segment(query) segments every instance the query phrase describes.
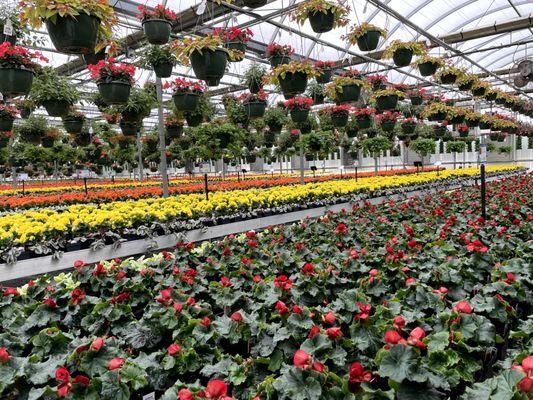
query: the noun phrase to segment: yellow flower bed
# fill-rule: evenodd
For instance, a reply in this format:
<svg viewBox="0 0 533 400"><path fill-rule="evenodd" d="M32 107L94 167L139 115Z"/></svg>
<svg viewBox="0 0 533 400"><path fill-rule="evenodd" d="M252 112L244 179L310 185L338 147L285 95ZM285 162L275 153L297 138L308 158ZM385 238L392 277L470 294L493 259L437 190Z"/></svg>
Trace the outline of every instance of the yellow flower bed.
<svg viewBox="0 0 533 400"><path fill-rule="evenodd" d="M407 175L379 176L359 179L357 183L354 179L259 189L238 190L222 192L212 192L206 202L204 194L191 194L175 196L167 198L152 198L140 200L120 201L95 205L73 205L62 211L44 209L8 214L0 218L0 244L3 246L11 244L25 244L65 236L80 236L86 233L132 227L136 227L156 221L164 222L213 214L226 214L240 210L248 210L254 208L276 206L289 203L305 203L313 200L346 195L358 192L421 184L453 177L474 176L480 171L476 168L451 170ZM487 167L487 172L504 171L519 168L514 166Z"/></svg>

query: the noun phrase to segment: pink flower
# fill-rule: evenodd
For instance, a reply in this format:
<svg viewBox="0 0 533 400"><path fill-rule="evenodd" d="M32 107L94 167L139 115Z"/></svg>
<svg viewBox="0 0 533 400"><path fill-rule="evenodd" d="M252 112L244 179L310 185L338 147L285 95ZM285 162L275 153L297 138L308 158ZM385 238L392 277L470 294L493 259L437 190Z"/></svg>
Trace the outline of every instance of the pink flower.
<svg viewBox="0 0 533 400"><path fill-rule="evenodd" d="M211 326L211 321L209 317L205 316L200 323L201 325L207 329Z"/></svg>
<svg viewBox="0 0 533 400"><path fill-rule="evenodd" d="M178 396L179 400L194 400L194 396L190 390L185 388L183 388L178 392Z"/></svg>
<svg viewBox="0 0 533 400"><path fill-rule="evenodd" d="M353 384L355 383L358 384L370 381L371 377L371 373L365 370L362 364L358 362L356 362L351 365L349 373L349 382Z"/></svg>
<svg viewBox="0 0 533 400"><path fill-rule="evenodd" d="M384 342L390 344L395 344L399 343L403 339L397 331L393 330L390 330L385 333Z"/></svg>
<svg viewBox="0 0 533 400"><path fill-rule="evenodd" d="M175 356L180 352L181 348L180 344L174 343L167 348L167 352L171 357Z"/></svg>
<svg viewBox="0 0 533 400"><path fill-rule="evenodd" d="M98 351L104 346L105 342L103 338L97 337L98 338L94 339L91 345L91 349L95 351Z"/></svg>
<svg viewBox="0 0 533 400"><path fill-rule="evenodd" d="M312 362L311 356L306 352L303 350L297 350L294 355L293 359L293 363L296 367L300 368L305 369L309 368Z"/></svg>
<svg viewBox="0 0 533 400"><path fill-rule="evenodd" d="M108 370L110 371L121 368L123 365L125 361L124 359L119 357L114 357L116 358L111 359L108 364Z"/></svg>
<svg viewBox="0 0 533 400"><path fill-rule="evenodd" d="M232 321L237 322L241 322L243 321L243 317L241 313L237 311L232 314L230 318L231 318Z"/></svg>
<svg viewBox="0 0 533 400"><path fill-rule="evenodd" d="M333 325L336 321L336 318L334 313L332 311L328 311L322 318L325 324Z"/></svg>
<svg viewBox="0 0 533 400"><path fill-rule="evenodd" d="M396 316L394 319L394 320L393 324L396 329L401 330L404 328L406 323L403 317L401 316Z"/></svg>
<svg viewBox="0 0 533 400"><path fill-rule="evenodd" d="M453 312L454 311L458 313L471 314L472 312L472 308L468 301L464 300L460 300L453 308Z"/></svg>
<svg viewBox="0 0 533 400"><path fill-rule="evenodd" d="M341 328L339 327L331 327L326 330L326 333L329 338L329 339L334 340L341 336L342 334Z"/></svg>
<svg viewBox="0 0 533 400"><path fill-rule="evenodd" d="M317 372L322 373L324 372L325 368L325 367L322 363L317 361L312 364L312 369Z"/></svg>
<svg viewBox="0 0 533 400"><path fill-rule="evenodd" d="M49 297L43 301L43 304L47 305L48 307L52 309L56 308L56 304L55 300Z"/></svg>
<svg viewBox="0 0 533 400"><path fill-rule="evenodd" d="M70 374L68 370L64 367L60 367L56 369L55 374L56 380L57 380L64 383L70 382Z"/></svg>
<svg viewBox="0 0 533 400"><path fill-rule="evenodd" d="M313 339L316 335L320 333L320 327L316 325L314 325L311 329L309 334L308 337L309 339Z"/></svg>
<svg viewBox="0 0 533 400"><path fill-rule="evenodd" d="M3 364L4 364L8 363L11 358L11 356L8 352L6 347L0 347L0 363Z"/></svg>
<svg viewBox="0 0 533 400"><path fill-rule="evenodd" d="M206 398L211 399L220 399L224 398L227 394L227 386L223 381L219 380L213 380L209 382L208 382L205 393L206 394Z"/></svg>
<svg viewBox="0 0 533 400"><path fill-rule="evenodd" d="M282 317L284 315L288 312L288 309L285 304L285 303L281 301L277 301L276 305L275 306L276 309Z"/></svg>

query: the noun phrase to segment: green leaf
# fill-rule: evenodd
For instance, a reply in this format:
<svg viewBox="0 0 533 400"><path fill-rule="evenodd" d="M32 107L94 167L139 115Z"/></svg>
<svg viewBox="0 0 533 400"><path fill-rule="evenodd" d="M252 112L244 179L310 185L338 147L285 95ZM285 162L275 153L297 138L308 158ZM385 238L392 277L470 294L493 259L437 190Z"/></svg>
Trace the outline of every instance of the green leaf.
<svg viewBox="0 0 533 400"><path fill-rule="evenodd" d="M135 364L131 362L127 362L121 369L121 381L129 383L134 390L138 390L147 385L147 379L146 372L139 367Z"/></svg>
<svg viewBox="0 0 533 400"><path fill-rule="evenodd" d="M482 382L475 383L471 388L467 388L465 393L461 398L461 400L512 400L517 391L517 384L525 375L520 371L515 369L511 369L506 371L495 377Z"/></svg>
<svg viewBox="0 0 533 400"><path fill-rule="evenodd" d="M427 336L428 341L427 346L428 344L428 350L431 354L431 352L440 351L444 351L448 347L449 341L449 333L446 331L442 331L431 335Z"/></svg>
<svg viewBox="0 0 533 400"><path fill-rule="evenodd" d="M411 376L416 363L416 357L411 347L403 345L396 345L382 358L379 370L379 376L388 377L397 382L401 382L405 379L410 379Z"/></svg>
<svg viewBox="0 0 533 400"><path fill-rule="evenodd" d="M404 400L438 400L442 398L442 394L426 383L421 384L413 382L403 382L400 386L397 392L397 398Z"/></svg>
<svg viewBox="0 0 533 400"><path fill-rule="evenodd" d="M105 374L102 378L102 388L101 390L102 400L130 400L130 392L128 386L124 383L119 380L119 371L112 371Z"/></svg>
<svg viewBox="0 0 533 400"><path fill-rule="evenodd" d="M280 399L301 400L320 400L322 392L321 386L319 382L310 376L306 378L303 370L295 367L288 367L280 377L274 382L273 386L280 394Z"/></svg>

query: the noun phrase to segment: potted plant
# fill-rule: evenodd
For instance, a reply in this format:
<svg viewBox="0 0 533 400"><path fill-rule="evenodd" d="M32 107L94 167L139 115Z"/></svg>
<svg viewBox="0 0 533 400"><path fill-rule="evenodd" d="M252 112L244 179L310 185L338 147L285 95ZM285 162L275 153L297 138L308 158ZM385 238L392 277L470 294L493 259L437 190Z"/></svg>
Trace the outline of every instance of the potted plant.
<svg viewBox="0 0 533 400"><path fill-rule="evenodd" d="M27 95L30 91L34 77L34 73L40 67L34 60L48 61L39 52L33 53L20 46L12 45L8 42L4 42L0 44L0 92L5 96L13 97L23 95Z"/></svg>
<svg viewBox="0 0 533 400"><path fill-rule="evenodd" d="M306 0L300 3L292 15L292 19L296 21L298 24L303 25L308 19L314 32L319 33L324 33L330 31L334 28L342 27L347 25L349 21L347 17L351 8L345 6L338 1L314 0Z"/></svg>
<svg viewBox="0 0 533 400"><path fill-rule="evenodd" d="M177 62L177 58L171 51L170 47L167 45L152 45L143 50L141 57L139 61L139 66L148 69L153 69L157 78L168 78L171 76L173 68Z"/></svg>
<svg viewBox="0 0 533 400"><path fill-rule="evenodd" d="M416 87L406 91L405 93L409 98L413 106L418 106L422 105L426 96L427 91L422 88Z"/></svg>
<svg viewBox="0 0 533 400"><path fill-rule="evenodd" d="M311 83L308 87L306 93L306 95L312 99L315 105L323 104L324 102L325 95L324 88L323 86L317 83Z"/></svg>
<svg viewBox="0 0 533 400"><path fill-rule="evenodd" d="M263 80L267 72L266 68L262 65L254 62L244 73L241 80L242 84L248 87L249 91L252 93L258 93L262 89L263 85Z"/></svg>
<svg viewBox="0 0 533 400"><path fill-rule="evenodd" d="M432 126L435 137L438 138L444 139L446 134L449 132L447 128L448 124L448 122L446 121L444 121L440 124L436 124Z"/></svg>
<svg viewBox="0 0 533 400"><path fill-rule="evenodd" d="M360 78L348 75L334 77L331 83L326 86L325 91L328 97L339 104L358 101L362 88L365 87L365 82Z"/></svg>
<svg viewBox="0 0 533 400"><path fill-rule="evenodd" d="M157 5L152 11L143 5L139 5L138 8L140 13L136 17L141 21L144 33L147 38L149 43L155 45L162 45L169 42L172 26L176 23L177 17L175 13L161 5Z"/></svg>
<svg viewBox="0 0 533 400"><path fill-rule="evenodd" d="M339 128L344 127L347 125L349 117L350 106L346 105L337 105L328 107L320 111L329 114L332 123L334 127Z"/></svg>
<svg viewBox="0 0 533 400"><path fill-rule="evenodd" d="M71 108L68 113L68 114L63 117L63 125L67 133L72 134L78 134L82 131L84 123L86 119L85 115L76 110Z"/></svg>
<svg viewBox="0 0 533 400"><path fill-rule="evenodd" d="M362 107L364 108L356 109L354 112L354 116L357 122L359 129L366 129L370 128L372 124L373 118L376 112L376 109L371 107Z"/></svg>
<svg viewBox="0 0 533 400"><path fill-rule="evenodd" d="M466 113L464 108L453 106L448 106L447 109L446 115L446 119L449 123L456 124L461 124L464 122Z"/></svg>
<svg viewBox="0 0 533 400"><path fill-rule="evenodd" d="M48 130L48 124L46 118L39 116L31 116L26 120L22 122L22 123L15 127L15 130L22 141L36 145L40 144L42 139Z"/></svg>
<svg viewBox="0 0 533 400"><path fill-rule="evenodd" d="M445 119L448 111L448 107L445 103L441 102L435 102L426 106L426 107L422 113L422 116L426 119L430 121L441 121Z"/></svg>
<svg viewBox="0 0 533 400"><path fill-rule="evenodd" d="M20 16L22 24L29 23L34 29L39 29L44 21L51 40L58 51L69 54L83 54L101 50L104 41L111 36L112 28L118 20L112 6L99 0L75 0L67 1L45 0L29 0L22 3L23 5Z"/></svg>
<svg viewBox="0 0 533 400"><path fill-rule="evenodd" d="M380 37L387 38L387 31L381 28L366 22L364 22L358 26L356 25L351 28L347 35L342 37L352 45L357 45L361 51L371 51L375 50L378 46Z"/></svg>
<svg viewBox="0 0 533 400"><path fill-rule="evenodd" d="M453 84L456 82L457 78L463 75L464 71L460 69L453 66L449 66L440 70L437 74L437 80L438 80L443 84Z"/></svg>
<svg viewBox="0 0 533 400"><path fill-rule="evenodd" d="M60 131L56 128L49 128L41 140L42 147L47 148L52 148L54 145L56 141L60 136Z"/></svg>
<svg viewBox="0 0 533 400"><path fill-rule="evenodd" d="M313 100L307 97L299 96L295 96L285 102L285 106L290 112L291 118L294 123L304 123L308 119L310 108L313 104Z"/></svg>
<svg viewBox="0 0 533 400"><path fill-rule="evenodd" d="M136 135L140 128L140 123L136 121L134 122L121 120L119 124L119 126L123 134L123 135L130 136Z"/></svg>
<svg viewBox="0 0 533 400"><path fill-rule="evenodd" d="M19 109L21 117L21 118L26 119L29 117L34 110L35 109L35 105L34 101L28 98L23 98L25 99L17 99L13 102L15 106Z"/></svg>
<svg viewBox="0 0 533 400"><path fill-rule="evenodd" d="M305 92L307 85L308 79L314 77L318 74L311 63L299 61L292 61L288 64L283 64L279 65L272 70L270 74L265 77L265 79L268 83L275 84L279 84L283 93L285 98L288 99L297 95Z"/></svg>
<svg viewBox="0 0 533 400"><path fill-rule="evenodd" d="M281 45L276 43L272 43L267 46L266 57L268 58L272 68L276 68L279 65L284 64L288 64L291 60L291 56L294 52L294 49L289 45Z"/></svg>
<svg viewBox="0 0 533 400"><path fill-rule="evenodd" d="M238 98L243 104L247 114L249 118L256 118L263 117L266 109L268 96L266 92L262 88L257 94L251 93L245 93Z"/></svg>
<svg viewBox="0 0 533 400"><path fill-rule="evenodd" d="M276 134L280 133L283 127L288 121L286 112L283 108L279 107L272 107L267 109L263 118L270 131Z"/></svg>
<svg viewBox="0 0 533 400"><path fill-rule="evenodd" d="M133 65L123 63L117 64L114 58L100 61L94 65L89 65L88 68L91 74L91 78L96 82L100 94L104 102L109 105L123 104L128 101L134 80L135 68Z"/></svg>
<svg viewBox="0 0 533 400"><path fill-rule="evenodd" d="M476 75L470 74L464 72L458 76L456 80L456 84L458 85L459 90L466 91L471 90L472 86L476 79Z"/></svg>
<svg viewBox="0 0 533 400"><path fill-rule="evenodd" d="M165 116L164 124L165 122L166 133L167 139L171 140L179 138L183 132L184 121L182 119L178 118L174 115L167 113Z"/></svg>
<svg viewBox="0 0 533 400"><path fill-rule="evenodd" d="M198 106L200 100L200 96L205 92L207 88L204 82L200 81L192 81L182 78L175 78L170 84L166 82L164 88L172 87L173 91L172 97L177 110L180 111L194 111Z"/></svg>
<svg viewBox="0 0 533 400"><path fill-rule="evenodd" d="M417 126L417 122L413 117L409 117L404 119L401 123L401 127L402 131L405 135L412 135L415 131Z"/></svg>
<svg viewBox="0 0 533 400"><path fill-rule="evenodd" d="M150 86L142 88L133 88L127 103L113 106L113 113L121 113L121 121L134 122L139 122L150 115L151 109L155 107L157 103L157 100Z"/></svg>
<svg viewBox="0 0 533 400"><path fill-rule="evenodd" d="M0 132L11 131L13 127L15 118L19 115L19 110L15 106L3 104L0 104Z"/></svg>
<svg viewBox="0 0 533 400"><path fill-rule="evenodd" d="M6 148L8 145L13 135L13 131L6 131L4 132L0 131L0 149Z"/></svg>
<svg viewBox="0 0 533 400"><path fill-rule="evenodd" d="M382 111L385 110L391 110L396 109L399 99L405 98L405 94L397 89L384 89L373 93L372 99L375 103L377 108Z"/></svg>
<svg viewBox="0 0 533 400"><path fill-rule="evenodd" d="M464 121L467 127L471 128L478 127L481 121L481 114L478 113L471 110L467 110L465 113L465 119Z"/></svg>
<svg viewBox="0 0 533 400"><path fill-rule="evenodd" d="M184 38L181 42L173 42L173 46L178 60L182 65L187 65L191 64L196 77L204 81L210 86L218 86L221 79L225 73L228 57L232 58L236 50L222 48L223 42L221 37L217 35L209 34L205 36L192 38L188 37Z"/></svg>
<svg viewBox="0 0 533 400"><path fill-rule="evenodd" d="M368 84L369 84L373 91L376 91L386 89L386 86L388 81L386 75L375 74L374 75L370 75L366 76L366 80Z"/></svg>
<svg viewBox="0 0 533 400"><path fill-rule="evenodd" d="M248 28L242 29L238 27L230 27L230 28L223 30L220 28L216 28L212 33L221 37L225 48L230 49L235 51L232 61L243 61L247 45L253 36L253 32Z"/></svg>
<svg viewBox="0 0 533 400"><path fill-rule="evenodd" d="M244 6L252 8L258 8L263 6L267 4L268 0L243 0L243 2Z"/></svg>
<svg viewBox="0 0 533 400"><path fill-rule="evenodd" d="M468 126L464 124L461 124L457 126L457 130L459 134L460 137L468 137L469 132L469 128Z"/></svg>
<svg viewBox="0 0 533 400"><path fill-rule="evenodd" d="M387 111L383 113L376 115L375 118L376 121L382 130L386 132L392 132L396 125L396 123L400 117L400 113L393 111Z"/></svg>
<svg viewBox="0 0 533 400"><path fill-rule="evenodd" d="M73 104L80 99L80 94L76 88L64 77L57 74L54 69L48 67L43 69L36 75L31 92L30 97L36 104L44 107L50 116L55 117L60 117L66 115Z"/></svg>
<svg viewBox="0 0 533 400"><path fill-rule="evenodd" d="M331 79L332 73L335 66L335 62L331 61L323 61L319 60L314 63L314 65L317 70L319 74L315 78L317 83L324 84L329 83Z"/></svg>
<svg viewBox="0 0 533 400"><path fill-rule="evenodd" d="M482 114L481 117L479 125L479 128L482 130L492 129L492 126L494 119L493 117L487 114Z"/></svg>
<svg viewBox="0 0 533 400"><path fill-rule="evenodd" d="M471 91L474 97L480 97L484 96L486 92L490 89L490 84L486 82L482 81L478 79L473 83Z"/></svg>
<svg viewBox="0 0 533 400"><path fill-rule="evenodd" d="M495 101L498 95L498 91L494 89L490 89L486 91L483 97L488 101Z"/></svg>
<svg viewBox="0 0 533 400"><path fill-rule="evenodd" d="M443 67L445 63L443 58L431 56L427 54L423 54L413 63L413 67L418 67L420 74L425 77L430 76L435 74L439 68Z"/></svg>
<svg viewBox="0 0 533 400"><path fill-rule="evenodd" d="M393 59L394 63L397 67L403 67L407 66L411 63L413 55L421 55L425 54L425 47L422 43L410 41L411 42L404 42L399 40L395 40L389 44L382 56L386 59Z"/></svg>

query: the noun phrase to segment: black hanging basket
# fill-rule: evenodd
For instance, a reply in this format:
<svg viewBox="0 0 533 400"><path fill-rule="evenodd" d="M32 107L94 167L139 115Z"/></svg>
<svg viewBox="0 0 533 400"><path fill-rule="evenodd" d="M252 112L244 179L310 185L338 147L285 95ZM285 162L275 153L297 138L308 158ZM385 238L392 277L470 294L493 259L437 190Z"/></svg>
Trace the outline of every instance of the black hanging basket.
<svg viewBox="0 0 533 400"><path fill-rule="evenodd" d="M183 131L183 126L181 125L176 125L174 126L167 126L166 128L167 138L171 140L174 139L178 138L182 135Z"/></svg>
<svg viewBox="0 0 533 400"><path fill-rule="evenodd" d="M197 108L199 103L200 95L195 93L189 93L173 93L173 99L174 103L178 111L185 111L183 112L191 111L195 111Z"/></svg>
<svg viewBox="0 0 533 400"><path fill-rule="evenodd" d="M30 91L32 86L34 74L31 70L19 68L0 68L0 91L4 96L13 97L23 95L27 95Z"/></svg>
<svg viewBox="0 0 533 400"><path fill-rule="evenodd" d="M98 88L99 92L103 99L106 104L111 105L123 104L127 103L129 98L131 89L131 85L129 82L119 81L113 81L111 82L103 82L98 84Z"/></svg>
<svg viewBox="0 0 533 400"><path fill-rule="evenodd" d="M258 118L262 117L265 113L267 104L266 102L259 101L257 102L247 102L243 103L246 113L249 118Z"/></svg>
<svg viewBox="0 0 533 400"><path fill-rule="evenodd" d="M397 96L393 94L389 94L391 95L381 96L376 98L376 105L379 110L391 110L396 109L398 101L398 96Z"/></svg>
<svg viewBox="0 0 533 400"><path fill-rule="evenodd" d="M380 125L381 129L386 132L392 132L394 129L396 125L396 121L383 121L385 122L381 122Z"/></svg>
<svg viewBox="0 0 533 400"><path fill-rule="evenodd" d="M485 94L485 99L488 101L492 101L496 100L497 94L498 93L490 92Z"/></svg>
<svg viewBox="0 0 533 400"><path fill-rule="evenodd" d="M421 96L410 96L410 100L412 105L414 106L418 106L423 104L423 97Z"/></svg>
<svg viewBox="0 0 533 400"><path fill-rule="evenodd" d="M72 134L77 134L81 133L83 127L84 121L79 119L68 119L68 118L63 120L63 125L67 133Z"/></svg>
<svg viewBox="0 0 533 400"><path fill-rule="evenodd" d="M393 58L394 64L398 67L403 67L407 66L411 63L413 55L413 51L411 49L403 48L398 48L393 54Z"/></svg>
<svg viewBox="0 0 533 400"><path fill-rule="evenodd" d="M161 64L157 64L153 65L153 69L157 78L168 78L171 76L174 65L173 63L163 63Z"/></svg>
<svg viewBox="0 0 533 400"><path fill-rule="evenodd" d="M139 128L138 124L134 122L131 122L121 121L119 125L123 135L127 136L131 136L136 135Z"/></svg>
<svg viewBox="0 0 533 400"><path fill-rule="evenodd" d="M480 87L472 90L472 94L477 97L483 96L485 94L486 90L484 87Z"/></svg>
<svg viewBox="0 0 533 400"><path fill-rule="evenodd" d="M442 84L453 84L455 83L457 79L457 75L453 73L445 73L440 76L440 80Z"/></svg>
<svg viewBox="0 0 533 400"><path fill-rule="evenodd" d="M287 72L284 78L279 77L279 83L285 98L288 99L293 97L298 94L304 93L306 89L307 85L307 74L300 72Z"/></svg>
<svg viewBox="0 0 533 400"><path fill-rule="evenodd" d="M170 22L164 19L150 19L142 22L143 31L147 39L150 44L158 45L162 45L168 43L170 37L172 25Z"/></svg>
<svg viewBox="0 0 533 400"><path fill-rule="evenodd" d="M471 90L471 89L473 85L473 81L469 81L458 85L459 90L466 91Z"/></svg>
<svg viewBox="0 0 533 400"><path fill-rule="evenodd" d="M201 53L198 51L193 51L190 57L192 67L197 78L205 81L210 86L218 86L221 79L224 75L226 68L228 58L228 54L226 50L220 48L215 50L204 48Z"/></svg>
<svg viewBox="0 0 533 400"><path fill-rule="evenodd" d="M359 37L357 39L357 45L361 51L372 51L376 49L379 43L381 32L376 30L369 30Z"/></svg>
<svg viewBox="0 0 533 400"><path fill-rule="evenodd" d="M20 110L20 114L22 119L26 119L30 116L33 111L31 108L27 107L21 107Z"/></svg>
<svg viewBox="0 0 533 400"><path fill-rule="evenodd" d="M288 55L274 55L268 58L272 68L274 68L278 66L279 65L286 64L290 63L291 59L292 58Z"/></svg>
<svg viewBox="0 0 533 400"><path fill-rule="evenodd" d="M312 28L315 33L324 33L332 30L334 26L335 20L335 14L330 10L324 12L318 11L314 13L308 15L310 24Z"/></svg>
<svg viewBox="0 0 533 400"><path fill-rule="evenodd" d="M69 107L71 106L70 102L63 100L48 100L41 103L51 117L61 117L67 115L69 111Z"/></svg>
<svg viewBox="0 0 533 400"><path fill-rule="evenodd" d="M348 122L349 114L348 112L343 112L341 113L333 114L331 115L331 119L333 126L339 128L344 127L346 126Z"/></svg>
<svg viewBox="0 0 533 400"><path fill-rule="evenodd" d="M329 83L331 80L332 74L332 70L330 69L324 69L320 72L322 73L316 77L316 79L317 83L324 84Z"/></svg>
<svg viewBox="0 0 533 400"><path fill-rule="evenodd" d="M0 132L4 132L11 131L13 127L14 123L14 119L8 118L3 118L1 119L0 120Z"/></svg>
<svg viewBox="0 0 533 400"><path fill-rule="evenodd" d="M91 138L89 132L82 132L84 133L77 134L73 136L74 143L78 145L79 146L86 146L90 144Z"/></svg>
<svg viewBox="0 0 533 400"><path fill-rule="evenodd" d="M342 92L336 92L336 101L341 104L343 103L356 102L359 98L361 91L361 86L353 84L348 85L342 85Z"/></svg>
<svg viewBox="0 0 533 400"><path fill-rule="evenodd" d="M54 24L50 19L45 20L49 36L56 49L60 52L68 54L85 54L93 52L98 40L98 32L100 24L99 18L82 13L75 17L69 16L62 17L58 15Z"/></svg>
<svg viewBox="0 0 533 400"><path fill-rule="evenodd" d="M418 64L419 71L422 76L430 76L436 73L437 70L439 66L438 64L430 61Z"/></svg>
<svg viewBox="0 0 533 400"><path fill-rule="evenodd" d="M133 123L137 123L141 121L142 120L142 116L139 114L135 112L129 111L123 111L121 114L121 121Z"/></svg>
<svg viewBox="0 0 533 400"><path fill-rule="evenodd" d="M448 118L448 122L454 124L461 124L464 122L465 118L465 116L463 115L459 115L451 118Z"/></svg>
<svg viewBox="0 0 533 400"><path fill-rule="evenodd" d="M54 145L56 138L47 136L44 136L41 141L42 147L47 148L52 148Z"/></svg>
<svg viewBox="0 0 533 400"><path fill-rule="evenodd" d="M198 113L193 113L195 114L187 114L186 113L185 118L189 127L196 127L200 125L202 123L203 119L203 115Z"/></svg>
<svg viewBox="0 0 533 400"><path fill-rule="evenodd" d="M316 93L311 96L311 97L313 101L314 105L319 105L324 103L325 96L320 94L316 94Z"/></svg>
<svg viewBox="0 0 533 400"><path fill-rule="evenodd" d="M305 110L300 110L296 109L290 111L291 118L294 123L303 123L307 121L308 119L309 113L309 109Z"/></svg>
<svg viewBox="0 0 533 400"><path fill-rule="evenodd" d="M476 120L471 120L465 119L465 124L470 128L474 128L479 126L480 125L480 121Z"/></svg>
<svg viewBox="0 0 533 400"><path fill-rule="evenodd" d="M100 61L105 60L106 56L106 54L105 49L102 50L96 53L94 51L86 54L83 54L83 58L86 65L95 65Z"/></svg>
<svg viewBox="0 0 533 400"><path fill-rule="evenodd" d="M243 5L247 7L254 8L262 7L263 6L267 4L268 0L243 0Z"/></svg>
<svg viewBox="0 0 533 400"><path fill-rule="evenodd" d="M371 127L372 125L372 119L370 118L359 118L361 119L357 119L357 125L359 128L360 129L367 129Z"/></svg>
<svg viewBox="0 0 533 400"><path fill-rule="evenodd" d="M417 125L415 124L417 123L405 123L401 124L401 128L403 133L407 135L411 135L415 130Z"/></svg>

